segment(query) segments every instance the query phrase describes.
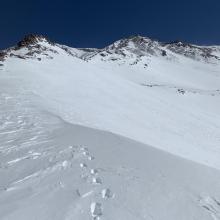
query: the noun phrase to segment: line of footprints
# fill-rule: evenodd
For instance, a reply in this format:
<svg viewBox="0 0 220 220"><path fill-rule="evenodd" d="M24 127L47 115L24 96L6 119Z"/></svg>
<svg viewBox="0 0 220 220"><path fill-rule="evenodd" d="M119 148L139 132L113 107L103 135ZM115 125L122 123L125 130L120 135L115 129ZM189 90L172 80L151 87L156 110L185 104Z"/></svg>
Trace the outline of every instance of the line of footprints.
<svg viewBox="0 0 220 220"><path fill-rule="evenodd" d="M88 165L85 163L80 163L80 166L82 170L87 172L87 175L82 175L81 177L86 179L89 177L92 179L88 181L94 186L101 185L102 185L102 180L97 169L91 168L93 169L89 169ZM100 220L100 219L103 214L103 210L102 203L94 201L90 204L90 213L93 220ZM109 199L114 197L114 195L110 189L108 188L105 188L101 189L99 194L100 194L101 199ZM84 147L80 147L80 153L87 159L85 160L91 161L95 159L93 156L91 156L88 150L88 148ZM83 195L80 195L80 193L78 190L77 194L82 197L84 197L88 196L94 192L92 191L91 191Z"/></svg>

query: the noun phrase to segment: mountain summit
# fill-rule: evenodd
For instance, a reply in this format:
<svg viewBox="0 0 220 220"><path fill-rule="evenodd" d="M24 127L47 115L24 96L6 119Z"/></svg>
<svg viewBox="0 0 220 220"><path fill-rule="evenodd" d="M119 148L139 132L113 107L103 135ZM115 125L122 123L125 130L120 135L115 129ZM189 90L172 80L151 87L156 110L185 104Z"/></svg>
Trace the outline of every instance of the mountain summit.
<svg viewBox="0 0 220 220"><path fill-rule="evenodd" d="M30 45L34 45L40 42L45 42L49 43L49 40L45 37L43 35L29 34L30 35L26 35L22 40L17 43L18 48L32 46Z"/></svg>

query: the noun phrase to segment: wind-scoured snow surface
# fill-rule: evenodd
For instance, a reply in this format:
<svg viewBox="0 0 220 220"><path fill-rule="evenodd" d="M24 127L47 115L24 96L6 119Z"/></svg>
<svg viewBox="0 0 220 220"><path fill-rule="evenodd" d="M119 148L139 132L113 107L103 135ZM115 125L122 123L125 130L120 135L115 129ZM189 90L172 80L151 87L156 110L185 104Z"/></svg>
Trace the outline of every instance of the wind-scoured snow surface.
<svg viewBox="0 0 220 220"><path fill-rule="evenodd" d="M220 220L220 147L220 60L220 47L200 47L176 42L164 44L141 37L135 37L119 41L103 49L76 49L51 43L42 37L27 39L18 46L7 50L0 55L0 220L73 220L112 220L116 219L125 220L196 220Z"/></svg>

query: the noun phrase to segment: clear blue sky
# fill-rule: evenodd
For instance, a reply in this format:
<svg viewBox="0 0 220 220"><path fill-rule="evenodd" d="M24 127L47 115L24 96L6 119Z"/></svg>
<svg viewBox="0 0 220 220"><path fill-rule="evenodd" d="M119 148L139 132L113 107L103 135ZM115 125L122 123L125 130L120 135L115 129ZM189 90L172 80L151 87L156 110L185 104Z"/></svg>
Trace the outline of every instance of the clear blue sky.
<svg viewBox="0 0 220 220"><path fill-rule="evenodd" d="M5 48L13 45L26 34L31 33L44 34L54 41L71 46L80 47L103 47L114 41L127 36L139 34L163 41L170 41L178 39L188 42L200 44L220 44L220 0L78 0L36 0L3 0L0 6L0 48Z"/></svg>

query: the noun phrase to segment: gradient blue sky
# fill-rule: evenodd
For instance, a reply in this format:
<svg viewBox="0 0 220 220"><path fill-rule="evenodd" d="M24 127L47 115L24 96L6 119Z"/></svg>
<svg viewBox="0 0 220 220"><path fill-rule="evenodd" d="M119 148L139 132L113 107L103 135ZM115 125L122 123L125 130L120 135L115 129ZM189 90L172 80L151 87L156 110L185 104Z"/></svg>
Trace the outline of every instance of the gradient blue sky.
<svg viewBox="0 0 220 220"><path fill-rule="evenodd" d="M51 40L74 47L103 47L121 38L137 34L149 37L163 41L170 41L178 39L188 42L199 44L220 44L220 0L79 0L36 0L3 0L0 6L0 49L5 48L13 45L26 34L31 33L42 34L48 36Z"/></svg>

